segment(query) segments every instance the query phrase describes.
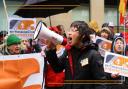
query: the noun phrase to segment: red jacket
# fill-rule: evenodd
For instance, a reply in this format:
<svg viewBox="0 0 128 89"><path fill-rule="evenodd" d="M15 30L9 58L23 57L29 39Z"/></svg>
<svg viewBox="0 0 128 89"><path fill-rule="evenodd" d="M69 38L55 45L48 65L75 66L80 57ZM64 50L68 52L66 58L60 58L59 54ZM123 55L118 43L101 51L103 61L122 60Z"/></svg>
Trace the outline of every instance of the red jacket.
<svg viewBox="0 0 128 89"><path fill-rule="evenodd" d="M60 87L64 85L65 74L64 71L63 71L59 73L54 72L54 71L50 65L51 64L47 63L47 67L45 79L46 79L46 86L49 87ZM64 47L60 45L58 45L57 48L57 50L59 50Z"/></svg>

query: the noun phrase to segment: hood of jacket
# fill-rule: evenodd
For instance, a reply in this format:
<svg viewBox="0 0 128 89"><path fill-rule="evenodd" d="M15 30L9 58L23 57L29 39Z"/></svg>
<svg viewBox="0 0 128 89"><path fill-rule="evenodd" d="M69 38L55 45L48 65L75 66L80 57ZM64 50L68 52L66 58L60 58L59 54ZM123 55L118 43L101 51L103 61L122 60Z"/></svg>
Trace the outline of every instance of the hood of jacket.
<svg viewBox="0 0 128 89"><path fill-rule="evenodd" d="M112 43L112 47L111 52L116 53L116 52L114 48L117 40L120 39L124 42L124 52L120 55L125 55L126 51L126 43L123 37L119 36L115 38Z"/></svg>

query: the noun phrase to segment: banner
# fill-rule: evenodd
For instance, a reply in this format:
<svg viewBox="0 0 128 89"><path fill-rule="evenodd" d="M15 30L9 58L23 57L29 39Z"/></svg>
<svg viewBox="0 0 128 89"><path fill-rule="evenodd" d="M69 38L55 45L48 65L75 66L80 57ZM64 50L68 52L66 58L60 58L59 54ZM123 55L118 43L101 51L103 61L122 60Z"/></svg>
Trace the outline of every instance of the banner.
<svg viewBox="0 0 128 89"><path fill-rule="evenodd" d="M25 39L23 40L33 38L34 33L36 26L36 19L31 18L33 19L27 18L9 18L9 27L8 27L10 35L11 34L15 34L22 39Z"/></svg>
<svg viewBox="0 0 128 89"><path fill-rule="evenodd" d="M119 74L120 75L128 77L128 57L113 53L107 52L106 52L104 60L104 68L105 72L117 74L118 72Z"/></svg>
<svg viewBox="0 0 128 89"><path fill-rule="evenodd" d="M106 50L107 51L111 51L111 49L112 41L106 39L98 36L96 36L96 45L97 43L99 47L99 51L102 57L103 56L104 58L105 55Z"/></svg>
<svg viewBox="0 0 128 89"><path fill-rule="evenodd" d="M44 63L44 59L41 55L40 53L36 54L27 54L17 55L5 56L1 56L0 59L0 89L43 89L42 87L43 81L44 83L43 79Z"/></svg>

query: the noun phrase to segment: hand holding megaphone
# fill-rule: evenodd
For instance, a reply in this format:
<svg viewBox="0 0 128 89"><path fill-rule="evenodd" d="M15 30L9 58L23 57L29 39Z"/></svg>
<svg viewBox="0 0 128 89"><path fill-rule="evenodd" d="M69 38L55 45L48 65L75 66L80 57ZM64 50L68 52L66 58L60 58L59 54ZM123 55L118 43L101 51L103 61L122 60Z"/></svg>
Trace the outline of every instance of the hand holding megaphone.
<svg viewBox="0 0 128 89"><path fill-rule="evenodd" d="M55 49L56 47L56 39L55 38L51 38L51 40L47 40L46 45L47 43L47 50L51 49Z"/></svg>
<svg viewBox="0 0 128 89"><path fill-rule="evenodd" d="M66 45L67 41L65 38L62 38L64 37L52 31L45 27L45 25L41 22L43 21L39 21L39 23L38 23L36 28L35 31L34 35L34 39L46 39L50 41L52 41L52 43L56 45L59 44Z"/></svg>

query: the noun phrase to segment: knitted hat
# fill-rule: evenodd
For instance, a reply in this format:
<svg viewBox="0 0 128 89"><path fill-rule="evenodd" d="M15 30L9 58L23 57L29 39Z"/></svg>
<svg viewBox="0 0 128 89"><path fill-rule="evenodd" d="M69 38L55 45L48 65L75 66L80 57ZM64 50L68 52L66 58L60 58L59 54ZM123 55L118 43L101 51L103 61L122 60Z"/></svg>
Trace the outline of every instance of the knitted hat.
<svg viewBox="0 0 128 89"><path fill-rule="evenodd" d="M12 34L8 36L7 41L7 46L9 46L15 44L20 44L21 43L21 39L20 38L13 34Z"/></svg>
<svg viewBox="0 0 128 89"><path fill-rule="evenodd" d="M111 35L111 32L109 28L108 27L104 27L100 30L102 31L105 30L109 32Z"/></svg>

